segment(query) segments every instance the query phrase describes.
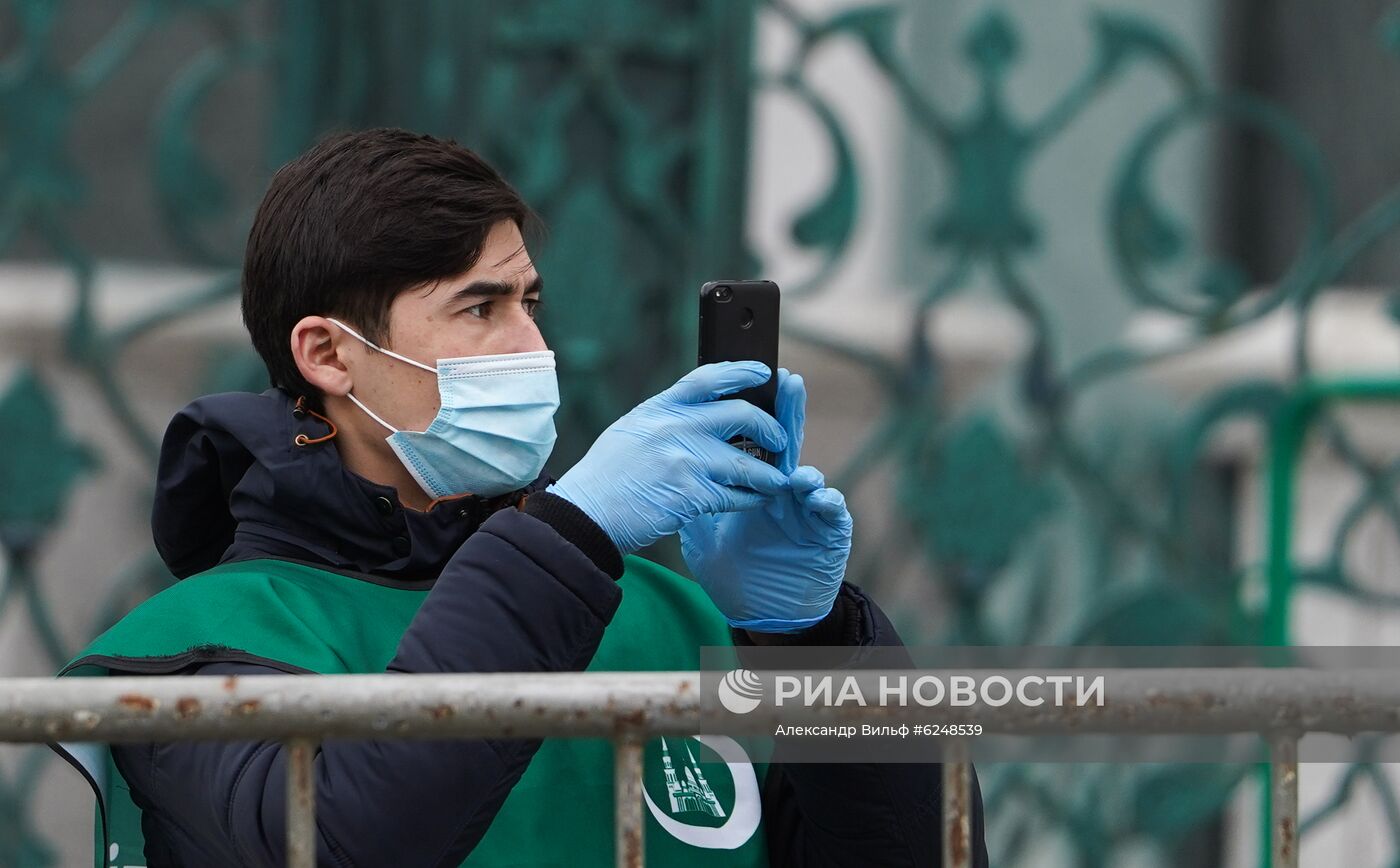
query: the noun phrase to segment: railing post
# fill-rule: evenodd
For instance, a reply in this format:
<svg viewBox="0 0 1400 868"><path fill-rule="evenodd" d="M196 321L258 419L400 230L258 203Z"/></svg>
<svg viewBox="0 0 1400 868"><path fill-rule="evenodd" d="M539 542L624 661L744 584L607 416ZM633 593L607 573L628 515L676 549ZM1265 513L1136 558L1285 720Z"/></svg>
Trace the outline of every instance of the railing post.
<svg viewBox="0 0 1400 868"><path fill-rule="evenodd" d="M615 768L614 788L615 792L615 837L616 865L620 868L643 868L645 859L642 795L643 752L644 740L640 734L630 733L614 740Z"/></svg>
<svg viewBox="0 0 1400 868"><path fill-rule="evenodd" d="M316 744L311 739L291 739L286 743L287 755L287 830L286 851L288 868L316 868L316 839L314 759Z"/></svg>
<svg viewBox="0 0 1400 868"><path fill-rule="evenodd" d="M943 850L941 864L946 868L970 868L972 855L971 828L971 774L967 741L960 739L949 739L943 759L943 784L942 788L943 804Z"/></svg>
<svg viewBox="0 0 1400 868"><path fill-rule="evenodd" d="M1271 740L1271 829L1269 846L1275 868L1296 868L1299 864L1298 818L1298 739L1291 735L1276 735Z"/></svg>

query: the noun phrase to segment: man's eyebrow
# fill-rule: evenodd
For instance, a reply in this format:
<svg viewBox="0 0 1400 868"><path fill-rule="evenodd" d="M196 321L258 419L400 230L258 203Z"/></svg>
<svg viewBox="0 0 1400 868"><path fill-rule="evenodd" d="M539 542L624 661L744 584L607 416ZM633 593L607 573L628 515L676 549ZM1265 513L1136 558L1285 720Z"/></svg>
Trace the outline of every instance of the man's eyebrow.
<svg viewBox="0 0 1400 868"><path fill-rule="evenodd" d="M469 297L511 295L515 290L515 286L511 283L503 280L493 279L483 279L474 281L458 289L446 300L446 304L452 304ZM542 276L536 273L535 277L525 286L523 295L540 294L543 288L543 281Z"/></svg>

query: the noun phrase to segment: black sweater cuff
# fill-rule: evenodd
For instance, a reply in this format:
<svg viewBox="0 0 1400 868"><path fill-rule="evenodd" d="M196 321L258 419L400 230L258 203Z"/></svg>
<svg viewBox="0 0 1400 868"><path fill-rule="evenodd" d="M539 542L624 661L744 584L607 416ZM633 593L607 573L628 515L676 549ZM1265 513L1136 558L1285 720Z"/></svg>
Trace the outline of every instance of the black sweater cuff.
<svg viewBox="0 0 1400 868"><path fill-rule="evenodd" d="M616 546L602 529L584 511L568 500L540 489L530 494L525 498L522 511L548 524L561 536L589 557L598 568L615 580L620 578L624 570L623 558Z"/></svg>

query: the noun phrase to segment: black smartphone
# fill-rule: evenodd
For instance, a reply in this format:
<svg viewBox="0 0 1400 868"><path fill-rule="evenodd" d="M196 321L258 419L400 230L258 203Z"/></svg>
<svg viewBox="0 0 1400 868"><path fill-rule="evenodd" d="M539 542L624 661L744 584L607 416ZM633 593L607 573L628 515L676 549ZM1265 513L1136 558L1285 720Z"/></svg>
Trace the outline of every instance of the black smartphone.
<svg viewBox="0 0 1400 868"><path fill-rule="evenodd" d="M756 360L765 363L773 371L769 381L724 397L746 400L773 416L776 408L779 332L779 287L770 280L718 280L707 282L701 287L699 301L699 346L698 363L702 365L716 362ZM737 437L729 441L751 455L772 465L776 458L766 449L744 437Z"/></svg>

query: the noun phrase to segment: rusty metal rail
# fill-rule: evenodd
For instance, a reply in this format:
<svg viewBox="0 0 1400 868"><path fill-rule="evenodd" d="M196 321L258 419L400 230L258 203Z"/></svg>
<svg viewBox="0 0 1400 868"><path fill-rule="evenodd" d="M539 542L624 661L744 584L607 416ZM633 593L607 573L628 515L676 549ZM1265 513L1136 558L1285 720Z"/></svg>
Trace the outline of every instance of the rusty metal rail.
<svg viewBox="0 0 1400 868"><path fill-rule="evenodd" d="M777 724L978 722L988 734L1262 733L1271 740L1274 777L1270 847L1278 867L1298 866L1298 739L1307 733L1400 733L1400 679L1385 670L1195 669L1137 669L1105 672L1107 704L1100 707L851 707L761 707L743 716L724 711L716 701L702 702L699 672L303 676L40 679L0 679L0 742L115 742L208 739L280 739L289 745L287 853L292 868L315 866L315 750L324 738L602 737L615 746L617 864L643 865L642 746L651 735L771 734ZM966 868L971 859L969 752L966 741L954 741L944 769L944 866Z"/></svg>

